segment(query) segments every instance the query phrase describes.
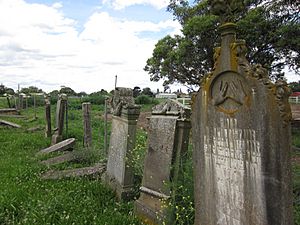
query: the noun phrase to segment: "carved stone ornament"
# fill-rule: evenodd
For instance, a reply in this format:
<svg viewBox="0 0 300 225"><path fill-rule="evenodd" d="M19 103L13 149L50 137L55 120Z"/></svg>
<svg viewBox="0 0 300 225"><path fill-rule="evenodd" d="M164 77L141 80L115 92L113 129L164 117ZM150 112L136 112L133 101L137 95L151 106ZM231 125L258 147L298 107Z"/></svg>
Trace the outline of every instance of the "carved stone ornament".
<svg viewBox="0 0 300 225"><path fill-rule="evenodd" d="M135 107L132 89L129 88L117 87L114 92L114 95L110 100L111 109L114 116L120 116L123 108L134 107Z"/></svg>
<svg viewBox="0 0 300 225"><path fill-rule="evenodd" d="M164 102L160 104L153 107L152 112L153 115L172 115L179 116L179 119L189 119L191 114L191 110L187 107L179 102L172 99L169 99Z"/></svg>

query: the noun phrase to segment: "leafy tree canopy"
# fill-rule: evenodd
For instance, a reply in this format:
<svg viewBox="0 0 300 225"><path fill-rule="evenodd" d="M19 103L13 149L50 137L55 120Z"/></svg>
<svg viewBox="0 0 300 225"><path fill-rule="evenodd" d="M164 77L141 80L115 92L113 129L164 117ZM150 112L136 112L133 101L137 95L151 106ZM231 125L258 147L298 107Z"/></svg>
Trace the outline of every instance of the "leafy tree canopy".
<svg viewBox="0 0 300 225"><path fill-rule="evenodd" d="M291 88L292 92L300 92L300 81L296 82L292 82L287 85Z"/></svg>
<svg viewBox="0 0 300 225"><path fill-rule="evenodd" d="M236 22L238 29L238 39L245 39L249 51L248 60L252 63L259 63L269 70L271 77L275 79L279 77L283 76L283 70L285 66L299 75L300 59L299 60L300 43L300 30L298 9L300 4L296 1L280 0L200 0L196 0L194 4L190 4L188 0L170 0L168 11L172 12L175 20L178 20L182 26L182 35L167 36L157 42L152 57L148 59L144 69L150 74L150 80L155 81L164 80L164 86L177 82L181 83L189 87L197 86L205 74L212 70L213 64L213 50L220 42L217 29L222 22L230 21ZM210 6L215 3L213 12L215 15L211 13ZM221 18L217 15L225 14L226 16Z"/></svg>
<svg viewBox="0 0 300 225"><path fill-rule="evenodd" d="M15 93L13 89L11 88L9 88L2 84L0 84L0 94L1 96L5 94L14 95Z"/></svg>
<svg viewBox="0 0 300 225"><path fill-rule="evenodd" d="M69 96L76 96L77 94L72 88L68 87L62 87L59 92L59 94L65 94Z"/></svg>
<svg viewBox="0 0 300 225"><path fill-rule="evenodd" d="M43 90L38 88L39 87L32 86L27 87L21 88L20 93L25 93L23 94L30 95L32 93L43 93Z"/></svg>

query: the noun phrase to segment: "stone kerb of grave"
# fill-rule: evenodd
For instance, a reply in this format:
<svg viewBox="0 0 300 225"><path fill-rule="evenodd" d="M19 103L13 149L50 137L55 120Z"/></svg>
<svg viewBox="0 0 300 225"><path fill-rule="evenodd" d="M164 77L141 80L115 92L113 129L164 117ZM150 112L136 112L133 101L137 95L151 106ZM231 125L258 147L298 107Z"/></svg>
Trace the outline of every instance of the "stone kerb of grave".
<svg viewBox="0 0 300 225"><path fill-rule="evenodd" d="M290 149L291 144L290 131L291 110L288 102L289 90L284 80L274 84L270 81L267 71L260 65L250 65L245 56L246 52L245 41L235 39L235 24L227 23L220 27L221 37L221 47L216 48L214 56L215 64L212 72L203 79L200 89L194 100L192 118L193 129L192 131L194 156L195 206L195 225L219 224L230 225L234 224L245 225L255 224L260 225L275 225L284 224L289 225L293 224Z"/></svg>
<svg viewBox="0 0 300 225"><path fill-rule="evenodd" d="M145 155L142 185L140 189L141 194L139 198L135 203L135 213L147 224L173 224L172 215L167 213L171 211L168 205L170 198L175 198L176 194L175 188L172 191L170 187L175 187L177 180L180 164L179 165L180 160L185 160L181 157L187 151L189 140L189 132L191 127L190 120L190 109L180 103L173 100L168 100L153 108L151 117L149 118L148 147L146 157Z"/></svg>
<svg viewBox="0 0 300 225"><path fill-rule="evenodd" d="M125 200L129 199L133 197L133 189L134 185L133 174L133 169L130 162L131 156L133 150L135 145L136 135L136 130L137 120L139 116L140 112L140 106L134 105L134 101L131 89L125 88L116 88L113 100L112 99L114 116L112 118L112 124L109 148L108 154L107 169L103 177L103 181L109 185L113 190L115 190L118 198Z"/></svg>
<svg viewBox="0 0 300 225"><path fill-rule="evenodd" d="M69 139L68 139L53 145L40 151L39 153L38 151L38 155L47 154L54 152L60 151L64 151L68 150L73 149L73 148L75 144L76 139L75 138L71 138Z"/></svg>

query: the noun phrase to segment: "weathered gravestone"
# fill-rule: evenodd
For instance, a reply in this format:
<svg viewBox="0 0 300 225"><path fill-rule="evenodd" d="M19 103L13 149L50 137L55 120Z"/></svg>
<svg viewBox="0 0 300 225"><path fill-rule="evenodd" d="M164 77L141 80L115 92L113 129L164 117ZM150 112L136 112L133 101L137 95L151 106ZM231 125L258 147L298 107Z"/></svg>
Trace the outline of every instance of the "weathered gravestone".
<svg viewBox="0 0 300 225"><path fill-rule="evenodd" d="M251 66L245 57L246 52L245 41L235 39L235 24L226 23L220 27L221 37L221 47L215 49L215 63L213 71L204 78L199 91L194 100L192 117L194 154L195 206L195 225L293 225L292 206L292 197L290 151L290 122L291 114L288 102L289 91L284 81L278 81L275 85L270 81L266 70L259 65Z"/></svg>
<svg viewBox="0 0 300 225"><path fill-rule="evenodd" d="M92 137L91 120L91 103L87 102L89 103L84 103L82 104L83 116L83 123L84 133L84 137L83 144L84 142L84 147L88 148L92 146Z"/></svg>
<svg viewBox="0 0 300 225"><path fill-rule="evenodd" d="M119 199L128 199L132 197L133 191L134 182L133 177L133 170L130 162L133 149L135 145L137 120L139 116L140 110L139 106L134 105L134 101L132 91L130 88L116 88L115 90L113 102L113 109L114 115L112 118L112 126L111 130L109 150L108 155L107 170L102 179L114 190L115 190Z"/></svg>
<svg viewBox="0 0 300 225"><path fill-rule="evenodd" d="M67 96L63 94L59 96L59 100L57 101L56 116L56 126L54 130L54 134L52 136L52 145L60 142L61 140L62 142L62 138L64 123L64 119L66 107L67 100Z"/></svg>
<svg viewBox="0 0 300 225"><path fill-rule="evenodd" d="M59 152L73 150L75 143L76 139L74 138L70 138L58 143L44 149L40 150L37 154L37 155L41 155L48 154L54 152Z"/></svg>
<svg viewBox="0 0 300 225"><path fill-rule="evenodd" d="M18 108L20 109L24 109L24 94L22 93L20 94L19 95L19 104Z"/></svg>
<svg viewBox="0 0 300 225"><path fill-rule="evenodd" d="M173 100L167 100L167 101L153 108L149 123L149 135L148 150L145 159L142 185L140 189L141 193L139 198L135 203L135 213L147 224L169 224L173 224L171 211L173 210L168 207L168 201L171 199L171 191L174 198L176 194L175 186L177 181L180 161L183 159L182 155L187 152L189 140L189 132L191 127L190 122L190 109L180 103Z"/></svg>
<svg viewBox="0 0 300 225"><path fill-rule="evenodd" d="M50 137L52 132L51 127L51 104L49 98L45 98L45 118L46 122L45 137Z"/></svg>

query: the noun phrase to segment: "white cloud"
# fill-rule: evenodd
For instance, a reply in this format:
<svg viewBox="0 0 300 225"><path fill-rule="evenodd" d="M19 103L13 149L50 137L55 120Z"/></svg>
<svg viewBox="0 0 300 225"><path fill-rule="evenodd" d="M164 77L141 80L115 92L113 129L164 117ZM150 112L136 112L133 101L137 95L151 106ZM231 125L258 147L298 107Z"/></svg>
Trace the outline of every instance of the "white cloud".
<svg viewBox="0 0 300 225"><path fill-rule="evenodd" d="M174 21L169 20L158 23L122 20L112 17L107 12L97 12L90 16L81 33L76 30L76 21L67 18L63 15L61 3L56 3L51 6L40 4L29 4L22 0L0 0L0 55L1 59L0 66L0 79L3 84L16 89L18 83L25 86L34 85L47 91L59 89L61 85L69 86L78 92L83 91L90 92L102 89L112 90L114 86L114 76L118 73L118 85L130 87L138 86L156 88L158 83L150 83L148 74L142 70L147 59L151 56L154 45L158 40L143 37L139 34L144 31L157 32L167 29L178 30L180 26Z"/></svg>
<svg viewBox="0 0 300 225"><path fill-rule="evenodd" d="M103 3L106 4L111 4L116 10L120 10L132 5L150 5L158 9L161 9L166 7L169 3L169 1L167 0L103 0Z"/></svg>

